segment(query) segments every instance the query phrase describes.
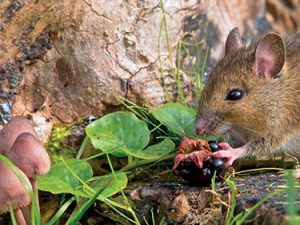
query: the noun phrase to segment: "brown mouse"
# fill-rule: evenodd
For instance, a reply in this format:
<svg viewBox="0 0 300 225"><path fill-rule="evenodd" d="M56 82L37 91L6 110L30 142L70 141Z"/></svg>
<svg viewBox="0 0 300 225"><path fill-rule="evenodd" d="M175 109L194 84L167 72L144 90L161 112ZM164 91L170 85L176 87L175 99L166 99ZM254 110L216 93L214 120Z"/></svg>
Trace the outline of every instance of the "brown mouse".
<svg viewBox="0 0 300 225"><path fill-rule="evenodd" d="M227 159L227 166L231 165L235 159L258 154L263 151L270 153L280 150L286 150L294 156L300 157L300 34L293 34L282 37L274 33L269 33L262 37L247 44L242 41L238 29L234 28L229 34L226 41L224 56L216 65L206 81L199 104L199 110L196 125L196 131L198 135L210 134L214 135L227 134L231 142L219 144L224 149L213 153L214 157Z"/></svg>

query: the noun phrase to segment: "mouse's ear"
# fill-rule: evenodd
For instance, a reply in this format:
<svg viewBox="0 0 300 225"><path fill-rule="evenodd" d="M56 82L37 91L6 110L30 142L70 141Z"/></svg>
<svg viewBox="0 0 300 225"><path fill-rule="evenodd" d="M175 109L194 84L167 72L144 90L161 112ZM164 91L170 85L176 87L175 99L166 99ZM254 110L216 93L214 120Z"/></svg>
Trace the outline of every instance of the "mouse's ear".
<svg viewBox="0 0 300 225"><path fill-rule="evenodd" d="M242 46L242 41L239 33L239 29L236 27L235 26L230 32L226 40L225 47L225 55L226 55L230 52L236 50Z"/></svg>
<svg viewBox="0 0 300 225"><path fill-rule="evenodd" d="M284 65L285 61L285 45L282 39L279 35L272 33L268 33L270 34L265 35L259 42L256 48L255 53L253 65L253 70L255 74L259 77L261 77L269 79L276 78L282 69Z"/></svg>

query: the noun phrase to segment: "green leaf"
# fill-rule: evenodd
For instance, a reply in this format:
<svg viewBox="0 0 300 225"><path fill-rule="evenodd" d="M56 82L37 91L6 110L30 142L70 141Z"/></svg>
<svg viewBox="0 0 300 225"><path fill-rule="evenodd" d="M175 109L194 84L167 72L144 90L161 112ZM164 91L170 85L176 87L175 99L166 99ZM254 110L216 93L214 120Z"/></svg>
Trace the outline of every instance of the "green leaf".
<svg viewBox="0 0 300 225"><path fill-rule="evenodd" d="M115 174L116 176L116 180L112 174L110 174L103 176L98 177L94 177L95 181L95 182L90 185L95 189L97 189L97 187L105 186L105 184L109 182L112 178L112 180L106 188L101 192L100 197L105 198L107 198L117 193L122 190L127 186L127 181L128 183L127 177L125 173L120 172Z"/></svg>
<svg viewBox="0 0 300 225"><path fill-rule="evenodd" d="M41 190L50 192L54 194L67 193L73 193L77 189L82 186L82 183L73 175L71 173L65 166L62 162L61 162L52 166L49 172L45 175L37 178L38 184L39 189ZM91 166L87 162L80 160L70 159L72 160L66 160L66 162L73 171L81 180L86 181L90 179L94 175Z"/></svg>
<svg viewBox="0 0 300 225"><path fill-rule="evenodd" d="M83 197L92 197L97 190L101 187L103 187L103 191L101 193L98 197L99 200L104 200L102 199L107 198L125 188L127 184L127 177L125 173L116 173L116 179L110 174L103 176L99 176L93 177L93 172L91 166L86 162L82 160L73 159L71 160L66 160L66 163L73 173L75 173L82 181L86 183L89 187L83 185L66 167L62 162L56 164L52 166L51 170L45 175L38 178L38 186L40 190L47 191L53 193L53 194L68 193Z"/></svg>
<svg viewBox="0 0 300 225"><path fill-rule="evenodd" d="M116 173L116 180L112 174L110 174L103 176L98 176L94 177L88 181L88 183L95 191L99 189L99 187L103 187L103 191L101 193L98 197L99 200L102 200L111 196L122 190L127 186L127 181L128 183L127 177L125 173L119 172L121 173ZM73 194L80 196L89 198L93 196L94 192L89 194L81 188L77 190L73 191Z"/></svg>
<svg viewBox="0 0 300 225"><path fill-rule="evenodd" d="M158 159L166 155L175 149L175 145L174 142L167 138L161 142L157 144L152 145L148 147L144 150L138 149L123 149L127 154L133 156L137 158L144 159L154 159L152 160Z"/></svg>
<svg viewBox="0 0 300 225"><path fill-rule="evenodd" d="M99 149L107 153L112 153L117 156L126 156L127 154L122 150L123 148L138 149L144 149L147 145L149 141L150 137L150 132L145 122L138 119L133 113L129 112L115 112L107 115L95 121L86 127L86 131L87 135L91 140L91 142L96 149Z"/></svg>
<svg viewBox="0 0 300 225"><path fill-rule="evenodd" d="M191 137L195 137L196 135L194 127L195 122L196 118L196 112L192 109L181 104L175 103L168 103L163 105L158 108L152 110L152 113L157 120L158 120L164 125L172 132L181 136L185 135Z"/></svg>

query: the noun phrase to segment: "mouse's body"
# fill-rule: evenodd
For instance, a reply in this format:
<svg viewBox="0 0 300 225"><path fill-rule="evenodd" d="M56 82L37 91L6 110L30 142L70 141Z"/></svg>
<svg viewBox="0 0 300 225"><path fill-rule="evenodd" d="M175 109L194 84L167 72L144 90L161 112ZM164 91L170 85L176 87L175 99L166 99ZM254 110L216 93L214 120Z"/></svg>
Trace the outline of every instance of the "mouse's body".
<svg viewBox="0 0 300 225"><path fill-rule="evenodd" d="M196 126L196 130L199 135L208 134L227 134L233 142L235 149L226 143L220 145L227 150L215 152L214 157L227 158L227 165L231 165L235 159L249 155L257 154L262 151L274 152L277 150L285 149L290 153L300 158L300 34L294 34L283 37L273 33L269 33L259 40L254 40L249 44L242 43L237 27L230 32L226 42L224 57L220 61L215 67L209 76L203 90L199 108Z"/></svg>

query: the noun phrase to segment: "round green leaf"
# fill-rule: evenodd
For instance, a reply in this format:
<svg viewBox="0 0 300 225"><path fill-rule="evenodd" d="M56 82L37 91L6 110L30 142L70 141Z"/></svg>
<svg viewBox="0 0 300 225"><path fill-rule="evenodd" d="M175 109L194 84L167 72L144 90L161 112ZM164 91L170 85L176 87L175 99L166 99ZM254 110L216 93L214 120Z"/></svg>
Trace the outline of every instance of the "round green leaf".
<svg viewBox="0 0 300 225"><path fill-rule="evenodd" d="M127 154L133 156L137 158L144 159L154 159L152 160L158 159L166 155L175 149L175 145L174 142L167 138L161 142L157 144L152 145L143 150L139 149L123 149Z"/></svg>
<svg viewBox="0 0 300 225"><path fill-rule="evenodd" d="M113 153L118 156L126 156L126 154L121 148L126 148L141 149L145 148L149 141L150 137L150 132L145 122L138 119L133 113L129 112L115 112L107 115L95 121L86 127L86 131L87 135L91 140L91 142L96 149L100 149L107 153Z"/></svg>
<svg viewBox="0 0 300 225"><path fill-rule="evenodd" d="M181 136L185 135L191 137L195 137L196 135L194 126L195 124L196 116L196 112L192 109L181 104L175 103L168 103L163 105L158 108L152 110L152 114L153 114L155 118L168 128L168 130L169 130Z"/></svg>
<svg viewBox="0 0 300 225"><path fill-rule="evenodd" d="M67 193L72 193L76 189L82 186L82 184L66 167L62 162L61 162L52 166L50 170L46 175L38 177L37 180L39 189L41 190L50 192L54 194ZM74 174L76 174L81 180L86 181L90 179L94 175L91 166L87 162L80 160L72 159L70 160L66 160L67 165L70 167Z"/></svg>

